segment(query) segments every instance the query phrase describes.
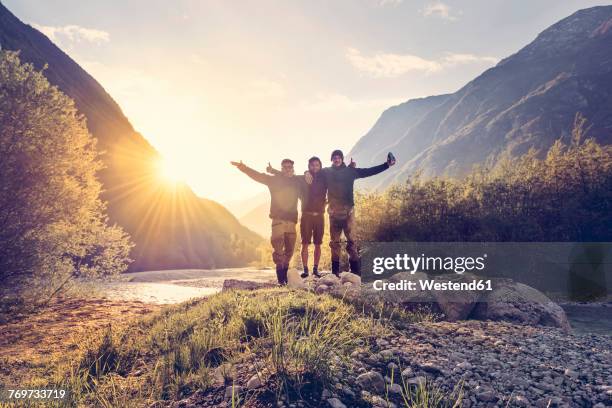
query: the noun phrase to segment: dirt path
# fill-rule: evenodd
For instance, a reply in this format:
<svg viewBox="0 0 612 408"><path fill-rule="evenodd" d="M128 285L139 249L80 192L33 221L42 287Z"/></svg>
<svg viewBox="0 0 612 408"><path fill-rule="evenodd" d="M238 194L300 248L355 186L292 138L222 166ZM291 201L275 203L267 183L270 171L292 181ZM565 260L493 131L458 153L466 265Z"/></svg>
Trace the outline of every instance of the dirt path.
<svg viewBox="0 0 612 408"><path fill-rule="evenodd" d="M158 310L160 306L134 301L117 301L102 299L76 299L69 298L56 300L46 308L20 321L6 324L0 326L0 385L22 386L27 382L36 378L44 378L49 375L48 369L53 363L75 351L80 338L87 333L94 332L111 324L123 323L133 318Z"/></svg>
<svg viewBox="0 0 612 408"><path fill-rule="evenodd" d="M0 325L0 386L20 386L47 381L60 360L65 360L77 351L79 342L86 334L99 332L102 336L102 330L109 325L125 324L129 320L160 309L163 304L179 303L193 298L207 296L220 291L225 279L242 279L260 281L266 281L274 278L273 270L246 268L234 269L202 270L173 270L138 272L123 275L119 281L94 284L95 298L60 298L55 300L47 307L19 321Z"/></svg>

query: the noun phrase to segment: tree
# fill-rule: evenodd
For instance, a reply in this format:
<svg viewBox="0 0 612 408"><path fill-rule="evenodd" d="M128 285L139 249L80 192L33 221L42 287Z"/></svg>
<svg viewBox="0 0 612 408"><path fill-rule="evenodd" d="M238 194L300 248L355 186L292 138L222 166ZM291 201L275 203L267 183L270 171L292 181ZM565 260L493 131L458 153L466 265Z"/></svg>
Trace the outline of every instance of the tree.
<svg viewBox="0 0 612 408"><path fill-rule="evenodd" d="M105 214L106 206L100 199L101 185L95 175L101 168L95 140L88 132L84 117L78 113L73 101L48 82L42 72L37 72L31 64L22 64L16 52L0 51L0 295L5 301L10 294L23 298L24 294L54 293L72 277L119 273L125 270L129 262L128 254L132 245L126 233L119 226L110 226Z"/></svg>

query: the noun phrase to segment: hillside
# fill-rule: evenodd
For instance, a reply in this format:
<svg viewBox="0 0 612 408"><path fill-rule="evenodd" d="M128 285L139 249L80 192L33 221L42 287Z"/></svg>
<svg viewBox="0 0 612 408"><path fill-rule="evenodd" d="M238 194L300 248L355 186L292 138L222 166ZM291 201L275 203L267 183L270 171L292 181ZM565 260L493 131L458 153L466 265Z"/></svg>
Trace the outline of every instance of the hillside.
<svg viewBox="0 0 612 408"><path fill-rule="evenodd" d="M388 151L393 151L400 163L380 177L364 180L363 185L374 188L381 188L402 180L420 168L426 176L444 175L459 176L466 174L476 164L494 165L504 154L515 158L533 148L544 153L558 137L568 142L576 112L582 113L592 126L589 133L601 144L609 144L612 140L612 30L612 6L601 6L578 11L545 30L531 43L513 55L501 61L453 94L408 101L385 111L370 131L359 140L350 153L359 164L365 166L381 163Z"/></svg>
<svg viewBox="0 0 612 408"><path fill-rule="evenodd" d="M270 234L270 220L269 216L270 200L269 197L265 202L261 203L244 215L239 218L240 222L244 225L251 230L256 232L264 237L268 237Z"/></svg>
<svg viewBox="0 0 612 408"><path fill-rule="evenodd" d="M111 221L120 225L129 233L136 245L132 254L134 260L131 270L170 268L207 268L242 265L255 258L255 248L262 239L241 225L233 215L218 203L197 197L189 187L181 185L174 188L159 181L156 166L159 154L142 135L136 132L117 104L97 81L39 31L23 23L0 3L0 45L2 49L19 50L21 61L32 63L39 70L46 66L44 73L50 82L73 99L78 109L86 117L89 130L97 138L99 150L104 153L101 157L106 167L99 175L105 189L103 198L108 202L108 211Z"/></svg>

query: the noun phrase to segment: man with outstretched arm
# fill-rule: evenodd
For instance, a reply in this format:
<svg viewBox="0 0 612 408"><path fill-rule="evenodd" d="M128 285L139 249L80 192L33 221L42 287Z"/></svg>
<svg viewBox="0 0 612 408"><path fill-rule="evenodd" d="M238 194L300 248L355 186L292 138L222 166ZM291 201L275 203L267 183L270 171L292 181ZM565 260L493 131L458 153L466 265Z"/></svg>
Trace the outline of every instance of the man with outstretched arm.
<svg viewBox="0 0 612 408"><path fill-rule="evenodd" d="M342 232L347 240L346 249L349 256L350 271L360 276L361 270L359 249L354 236L355 219L354 210L354 181L358 179L373 176L387 169L395 163L395 158L390 153L386 162L377 166L366 168L359 168L345 165L342 151L336 149L331 156L332 166L324 169L321 172L327 186L328 210L330 225L330 240L332 273L339 276L340 268L340 254L341 250L340 243ZM311 178L307 173L305 177L307 182L311 182Z"/></svg>
<svg viewBox="0 0 612 408"><path fill-rule="evenodd" d="M296 236L296 225L298 216L297 205L302 183L294 174L294 162L288 158L281 161L281 170L279 174L271 176L257 171L240 162L230 162L234 166L254 180L266 185L270 191L271 199L270 212L269 216L272 220L271 233L271 242L273 249L273 260L276 266L276 273L279 284L287 285L287 275L290 261L294 251Z"/></svg>
<svg viewBox="0 0 612 408"><path fill-rule="evenodd" d="M306 278L309 274L308 261L310 244L314 243L314 262L312 271L314 276L320 277L318 267L321 255L321 248L324 232L324 215L326 203L326 197L327 189L324 178L319 176L322 165L321 161L318 157L314 156L308 160L308 173L311 177L311 184L306 184L303 177L297 176L303 181L302 185L300 231L302 247L301 248L301 254L303 269L302 278ZM269 164L267 170L270 173L276 175L280 173Z"/></svg>

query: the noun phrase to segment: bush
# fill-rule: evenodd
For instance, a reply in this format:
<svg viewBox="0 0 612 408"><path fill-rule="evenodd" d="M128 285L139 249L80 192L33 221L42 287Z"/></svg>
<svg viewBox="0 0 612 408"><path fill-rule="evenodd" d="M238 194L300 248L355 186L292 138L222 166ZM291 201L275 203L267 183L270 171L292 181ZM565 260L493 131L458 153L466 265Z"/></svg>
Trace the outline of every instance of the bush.
<svg viewBox="0 0 612 408"><path fill-rule="evenodd" d="M83 116L78 113L72 100L49 84L41 72L37 72L31 64L21 64L17 53L0 51L0 282L0 305L13 301L27 302L32 299L40 299L57 292L73 277L117 273L126 269L131 245L127 236L119 227L107 225L104 203L99 198L101 186L95 176L101 166L95 146L96 142L88 132Z"/></svg>
<svg viewBox="0 0 612 408"><path fill-rule="evenodd" d="M466 241L519 242L548 241L609 242L612 238L612 165L612 146L602 146L592 139L585 139L585 120L577 115L572 144L567 145L558 140L542 159L534 150L519 158L502 160L496 168L489 170L480 167L463 179L437 178L425 180L417 174L410 178L402 185L396 185L381 193L361 193L358 198L359 234L362 239L374 241L431 241L435 242Z"/></svg>

